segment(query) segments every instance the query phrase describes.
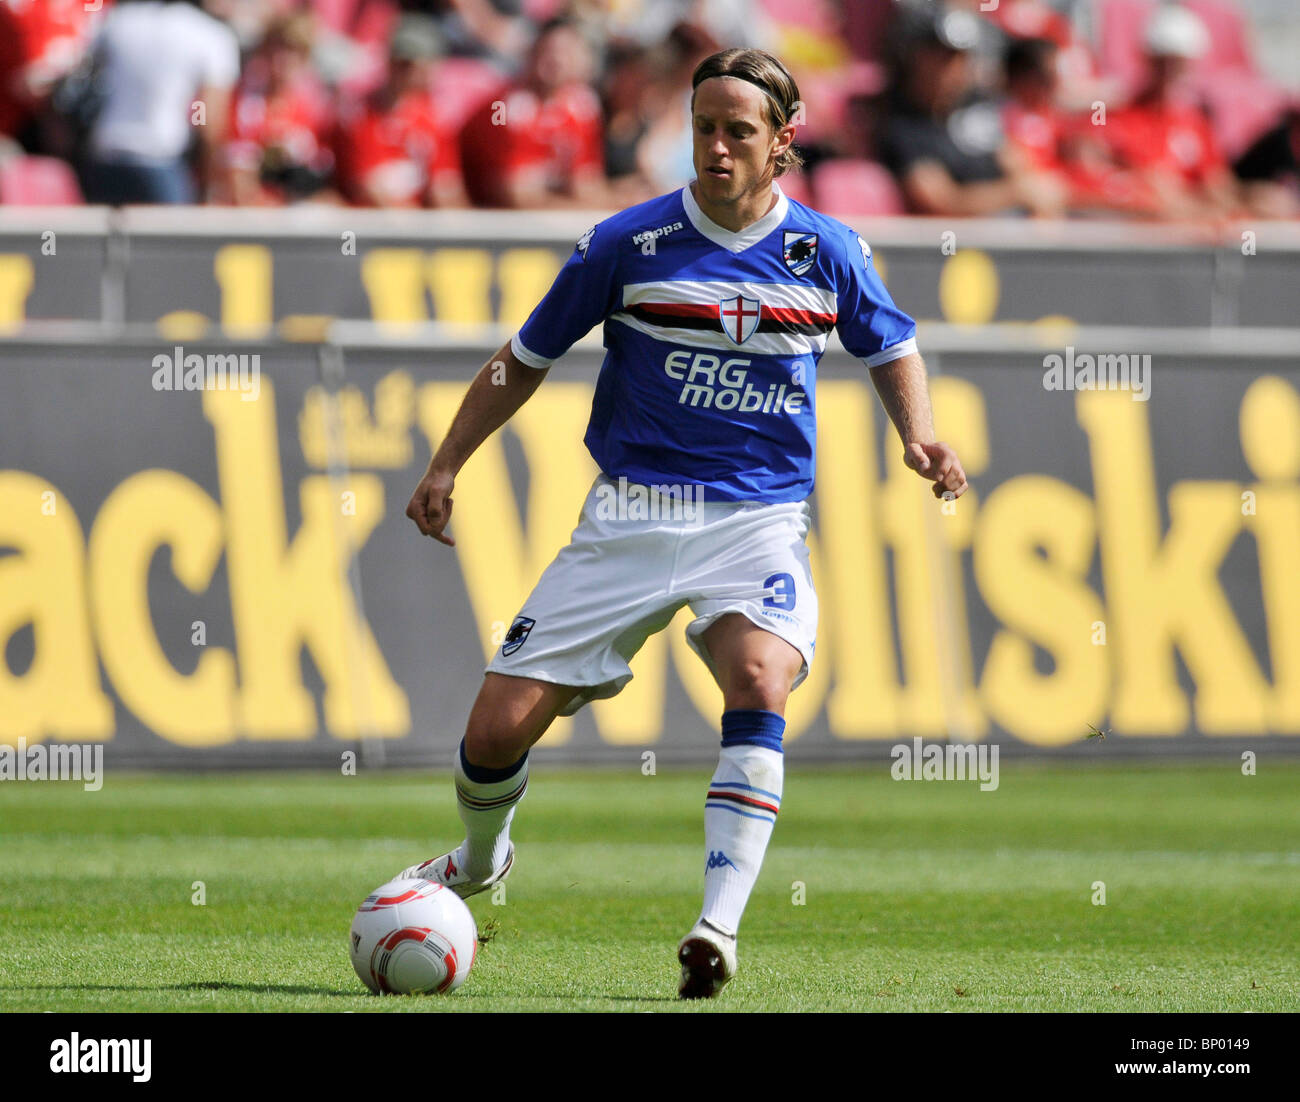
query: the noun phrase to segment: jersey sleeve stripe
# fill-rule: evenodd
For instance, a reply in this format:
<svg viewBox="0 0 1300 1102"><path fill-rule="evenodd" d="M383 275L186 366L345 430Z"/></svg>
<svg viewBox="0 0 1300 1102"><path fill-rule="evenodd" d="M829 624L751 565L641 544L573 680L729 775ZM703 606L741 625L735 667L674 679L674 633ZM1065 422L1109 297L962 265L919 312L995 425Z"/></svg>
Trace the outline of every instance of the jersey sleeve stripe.
<svg viewBox="0 0 1300 1102"><path fill-rule="evenodd" d="M901 358L907 355L918 351L916 341L914 337L902 341L868 357L864 361L868 367L879 366Z"/></svg>
<svg viewBox="0 0 1300 1102"><path fill-rule="evenodd" d="M540 356L527 349L522 343L517 332L511 339L510 345L513 355L521 362L530 367L537 369L549 368L555 360Z"/></svg>

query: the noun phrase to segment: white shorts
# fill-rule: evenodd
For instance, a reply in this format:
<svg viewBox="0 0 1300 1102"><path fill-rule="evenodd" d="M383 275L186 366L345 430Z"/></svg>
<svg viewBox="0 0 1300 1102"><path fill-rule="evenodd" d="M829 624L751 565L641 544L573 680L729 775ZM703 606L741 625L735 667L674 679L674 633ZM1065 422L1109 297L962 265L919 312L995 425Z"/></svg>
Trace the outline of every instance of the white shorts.
<svg viewBox="0 0 1300 1102"><path fill-rule="evenodd" d="M819 610L805 541L811 521L808 503L704 502L685 505L651 497L648 520L636 511L635 487L620 495L619 486L602 473L590 490L570 542L545 570L487 669L491 672L573 686L580 690L559 714L572 715L590 700L614 697L632 678L629 662L649 636L665 628L679 609L688 604L696 617L687 627L687 642L717 676L700 636L718 617L736 612L792 644L804 658L794 685L806 678L813 656Z"/></svg>

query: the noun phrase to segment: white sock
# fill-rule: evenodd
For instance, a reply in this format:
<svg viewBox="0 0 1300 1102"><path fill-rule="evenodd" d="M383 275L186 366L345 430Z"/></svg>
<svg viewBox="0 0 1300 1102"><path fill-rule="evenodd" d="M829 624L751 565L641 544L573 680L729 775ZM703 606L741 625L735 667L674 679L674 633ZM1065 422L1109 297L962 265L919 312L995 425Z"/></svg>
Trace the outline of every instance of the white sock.
<svg viewBox="0 0 1300 1102"><path fill-rule="evenodd" d="M761 867L780 804L783 781L783 753L766 747L744 743L723 747L705 804L706 865L704 902L701 918L728 934L735 934Z"/></svg>
<svg viewBox="0 0 1300 1102"><path fill-rule="evenodd" d="M465 760L463 740L455 762L454 777L459 815L466 828L466 837L461 847L464 870L474 880L486 879L505 863L509 846L509 827L517 804L526 793L528 777L527 754L512 766L496 770L475 766Z"/></svg>

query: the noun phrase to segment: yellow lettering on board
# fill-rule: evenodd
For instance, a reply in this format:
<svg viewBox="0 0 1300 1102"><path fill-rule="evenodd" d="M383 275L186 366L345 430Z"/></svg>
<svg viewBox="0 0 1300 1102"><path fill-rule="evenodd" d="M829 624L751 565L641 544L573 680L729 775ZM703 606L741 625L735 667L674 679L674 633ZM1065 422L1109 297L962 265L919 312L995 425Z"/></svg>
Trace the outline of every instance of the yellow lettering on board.
<svg viewBox="0 0 1300 1102"><path fill-rule="evenodd" d="M1169 529L1161 540L1153 456L1144 404L1119 391L1079 391L1076 398L1077 419L1089 437L1115 686L1111 718L1117 729L1131 734L1176 735L1188 726L1188 704L1178 684L1174 655L1176 647L1195 683L1197 726L1206 733L1243 734L1266 731L1269 690L1218 579L1218 569L1244 527L1238 483L1180 481L1168 491Z"/></svg>
<svg viewBox="0 0 1300 1102"><path fill-rule="evenodd" d="M257 337L270 330L273 314L273 263L271 249L264 245L241 244L221 246L214 258L214 275L221 292L221 320L224 331L230 336Z"/></svg>
<svg viewBox="0 0 1300 1102"><path fill-rule="evenodd" d="M1056 479L1040 475L1023 475L1001 483L982 504L972 562L981 597L1003 626L993 635L982 675L981 692L991 718L1014 736L1036 745L1057 746L1085 737L1087 722L1100 722L1106 711L1110 674L1107 647L1091 645L1091 624L1106 617L1101 601L1085 583L1096 543L1092 501L1081 491ZM1053 657L1055 669L1041 674L1035 667L1035 643Z"/></svg>
<svg viewBox="0 0 1300 1102"><path fill-rule="evenodd" d="M168 659L158 639L150 608L148 587L151 562L159 547L169 546L174 575L192 594L205 591L224 547L221 508L194 482L170 470L150 470L137 473L118 486L104 502L93 525L89 546L92 606L102 662L121 700L147 726L168 740L187 746L213 746L231 741L235 736L236 671L233 654L220 647L203 647L193 674L181 675ZM185 646L189 643L189 624L184 627Z"/></svg>
<svg viewBox="0 0 1300 1102"><path fill-rule="evenodd" d="M340 482L322 475L305 478L299 488L302 523L291 544L287 536L273 387L264 375L259 399L247 403L232 391L205 391L203 411L216 430L218 472L227 536L227 559L233 617L241 676L240 725L249 738L308 739L317 729L315 706L301 679L299 655L305 646L325 681L324 712L328 732L340 738L405 736L410 730L409 702L389 671L368 625L359 613L348 578L348 564L383 516L383 482L374 475L352 473ZM353 494L353 511L345 516L339 502L343 491Z"/></svg>
<svg viewBox="0 0 1300 1102"><path fill-rule="evenodd" d="M1243 397L1239 411L1241 446L1249 467L1260 482L1250 488L1256 493L1256 509L1243 520L1257 543L1273 686L1270 705L1270 725L1276 732L1300 734L1300 510L1300 407L1300 396L1288 382L1276 376L1261 376L1252 382Z"/></svg>
<svg viewBox="0 0 1300 1102"><path fill-rule="evenodd" d="M81 526L70 504L52 484L25 471L0 471L0 547L16 552L0 556L0 742L13 745L19 737L34 740L47 737L108 740L114 733L113 705L101 687L89 617L84 546ZM28 668L20 675L13 674L4 658L6 644L14 633L30 624L35 652ZM42 510L43 500L57 503L52 511Z"/></svg>
<svg viewBox="0 0 1300 1102"><path fill-rule="evenodd" d="M0 329L16 328L24 322L27 300L34 285L34 270L31 258L23 254L0 254Z"/></svg>

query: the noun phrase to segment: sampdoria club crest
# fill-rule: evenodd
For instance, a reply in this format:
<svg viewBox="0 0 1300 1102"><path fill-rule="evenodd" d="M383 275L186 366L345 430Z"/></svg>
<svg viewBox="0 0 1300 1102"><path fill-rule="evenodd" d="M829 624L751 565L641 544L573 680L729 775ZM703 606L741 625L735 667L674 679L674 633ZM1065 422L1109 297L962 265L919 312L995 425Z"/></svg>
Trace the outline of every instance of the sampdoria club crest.
<svg viewBox="0 0 1300 1102"><path fill-rule="evenodd" d="M786 230L783 236L783 258L786 265L793 274L801 276L811 269L816 259L818 247L818 235L814 233L807 233Z"/></svg>

